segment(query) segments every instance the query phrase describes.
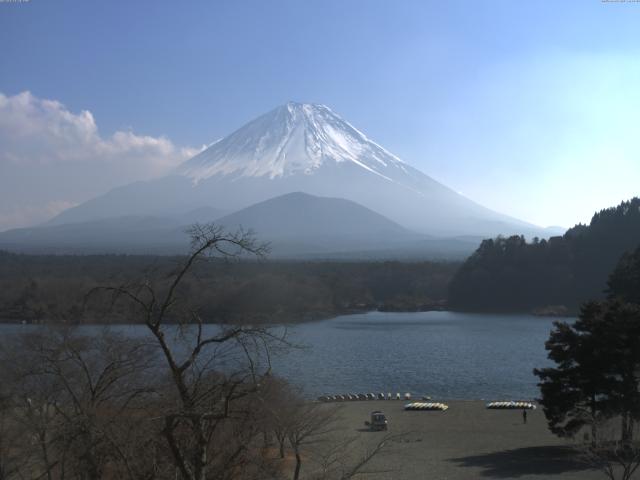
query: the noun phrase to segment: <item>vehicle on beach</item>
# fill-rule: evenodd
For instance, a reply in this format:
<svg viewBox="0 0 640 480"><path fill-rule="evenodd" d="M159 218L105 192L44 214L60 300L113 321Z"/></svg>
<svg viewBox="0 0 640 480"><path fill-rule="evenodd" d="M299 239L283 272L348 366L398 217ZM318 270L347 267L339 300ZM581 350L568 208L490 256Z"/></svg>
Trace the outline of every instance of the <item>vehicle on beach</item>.
<svg viewBox="0 0 640 480"><path fill-rule="evenodd" d="M387 430L388 422L384 413L380 411L373 411L371 414L371 421L365 421L365 425L369 427L373 431Z"/></svg>

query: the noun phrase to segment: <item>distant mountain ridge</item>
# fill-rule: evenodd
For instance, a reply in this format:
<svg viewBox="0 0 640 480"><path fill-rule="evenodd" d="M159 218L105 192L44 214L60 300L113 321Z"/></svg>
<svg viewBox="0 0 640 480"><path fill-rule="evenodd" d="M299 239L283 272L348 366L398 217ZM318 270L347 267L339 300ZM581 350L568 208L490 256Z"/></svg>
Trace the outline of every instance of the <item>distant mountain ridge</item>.
<svg viewBox="0 0 640 480"><path fill-rule="evenodd" d="M459 259L469 254L478 243L479 239L463 239L437 240L408 230L383 216L354 202L342 199L318 197L299 192L295 192L261 202L219 218L210 218L220 212L209 209L193 211L177 217L127 216L21 229L0 233L0 249L33 253L142 253L173 254L186 252L190 243L186 230L195 218L200 224L213 220L230 232L241 228L254 230L257 240L271 243L270 256L274 258L306 259L313 258L357 258L362 259L385 258L444 258Z"/></svg>
<svg viewBox="0 0 640 480"><path fill-rule="evenodd" d="M177 168L171 175L148 182L139 182L118 188L64 212L51 221L52 225L127 215L169 216L207 206L227 211L235 211L287 193L300 192L323 197L340 198L358 203L411 230L432 235L447 236L469 235L476 236L517 233L545 235L539 227L487 209L434 180L389 152L323 105L295 103L291 102L262 115L211 146Z"/></svg>

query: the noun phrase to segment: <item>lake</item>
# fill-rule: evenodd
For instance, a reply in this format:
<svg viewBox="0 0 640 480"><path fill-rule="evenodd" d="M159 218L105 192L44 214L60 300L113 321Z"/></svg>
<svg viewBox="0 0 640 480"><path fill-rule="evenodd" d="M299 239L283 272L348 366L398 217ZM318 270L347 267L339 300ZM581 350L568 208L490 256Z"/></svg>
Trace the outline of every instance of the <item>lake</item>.
<svg viewBox="0 0 640 480"><path fill-rule="evenodd" d="M288 327L289 340L304 347L273 359L274 372L300 386L306 395L313 397L327 394L397 392L410 392L414 395L446 399L532 399L538 396L537 379L532 372L533 368L549 365L544 347L554 318L525 315L479 314L435 311L411 313L374 312L342 316L322 321L301 324ZM0 333L8 334L40 327L0 324ZM146 328L140 325L115 327L132 335L147 335ZM102 327L88 326L82 329L96 330Z"/></svg>
<svg viewBox="0 0 640 480"><path fill-rule="evenodd" d="M533 368L549 365L544 346L555 319L528 315L477 314L435 311L431 312L405 313L374 312L363 314L342 316L328 320L300 325L291 330L291 338L310 347L304 350L292 352L274 361L274 371L301 385L307 394L315 396L326 394L381 392L411 392L415 395L429 395L435 398L456 399L530 399L540 396L536 378L532 372Z"/></svg>

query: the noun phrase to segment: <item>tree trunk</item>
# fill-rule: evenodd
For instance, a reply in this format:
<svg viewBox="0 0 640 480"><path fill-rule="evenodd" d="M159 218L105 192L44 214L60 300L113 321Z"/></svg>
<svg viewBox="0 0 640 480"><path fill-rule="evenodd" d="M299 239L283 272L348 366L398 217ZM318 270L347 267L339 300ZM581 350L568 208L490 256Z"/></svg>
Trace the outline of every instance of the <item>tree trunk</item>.
<svg viewBox="0 0 640 480"><path fill-rule="evenodd" d="M627 445L631 441L629 423L630 425L629 416L625 411L621 415L621 440L623 445Z"/></svg>
<svg viewBox="0 0 640 480"><path fill-rule="evenodd" d="M46 431L40 431L40 445L46 470L47 480L52 480L52 475L51 468L46 440Z"/></svg>
<svg viewBox="0 0 640 480"><path fill-rule="evenodd" d="M300 454L296 449L295 456L296 460L296 464L294 473L293 480L298 480L299 478L300 471L301 467L301 458Z"/></svg>
<svg viewBox="0 0 640 480"><path fill-rule="evenodd" d="M199 417L196 421L197 437L198 459L198 464L196 470L196 480L206 480L207 465L208 461L207 452L207 439L205 433L205 420Z"/></svg>
<svg viewBox="0 0 640 480"><path fill-rule="evenodd" d="M594 394L591 397L591 446L595 448L597 443L597 420L596 399Z"/></svg>

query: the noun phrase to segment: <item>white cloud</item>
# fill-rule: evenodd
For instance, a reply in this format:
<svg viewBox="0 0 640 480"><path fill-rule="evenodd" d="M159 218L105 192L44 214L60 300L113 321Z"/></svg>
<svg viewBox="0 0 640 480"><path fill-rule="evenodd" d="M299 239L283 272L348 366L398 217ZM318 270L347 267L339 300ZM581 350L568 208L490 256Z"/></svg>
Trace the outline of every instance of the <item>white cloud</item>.
<svg viewBox="0 0 640 480"><path fill-rule="evenodd" d="M101 138L97 125L91 112L84 110L77 114L69 111L62 103L54 100L40 99L26 91L14 96L8 97L0 93L0 143L3 147L0 153L0 162L10 162L27 165L82 161L130 164L135 163L148 169L148 177L164 173L199 151L192 148L178 148L166 137L139 136L130 131L118 131L108 138Z"/></svg>
<svg viewBox="0 0 640 480"><path fill-rule="evenodd" d="M138 180L147 180L164 174L203 149L176 146L169 138L139 135L131 131L118 131L107 137L101 135L92 113L86 110L75 114L58 101L39 98L26 91L13 96L0 95L0 215L0 230L37 223L55 215L64 209L88 199L116 186Z"/></svg>

